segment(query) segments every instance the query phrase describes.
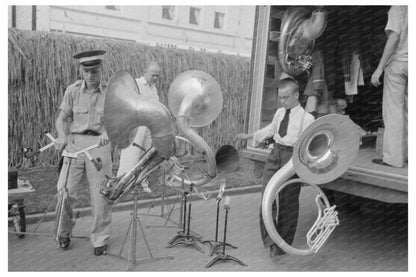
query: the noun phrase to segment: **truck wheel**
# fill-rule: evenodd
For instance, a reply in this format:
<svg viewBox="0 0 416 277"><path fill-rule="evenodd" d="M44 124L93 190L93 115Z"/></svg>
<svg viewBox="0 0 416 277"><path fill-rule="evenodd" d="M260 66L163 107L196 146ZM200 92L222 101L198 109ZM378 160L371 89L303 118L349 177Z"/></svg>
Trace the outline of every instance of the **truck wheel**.
<svg viewBox="0 0 416 277"><path fill-rule="evenodd" d="M12 215L12 223L15 231L19 233L23 233L26 232L26 224L25 213L24 208L23 201L19 201L18 204L18 206L14 213ZM22 238L26 235L24 234L17 234L15 235L19 238Z"/></svg>
<svg viewBox="0 0 416 277"><path fill-rule="evenodd" d="M20 228L20 232L25 233L26 231L26 221L24 207L23 205L21 206L20 206L18 210L19 210L20 221L19 224ZM17 236L20 238L22 238L26 235L24 234L19 234Z"/></svg>

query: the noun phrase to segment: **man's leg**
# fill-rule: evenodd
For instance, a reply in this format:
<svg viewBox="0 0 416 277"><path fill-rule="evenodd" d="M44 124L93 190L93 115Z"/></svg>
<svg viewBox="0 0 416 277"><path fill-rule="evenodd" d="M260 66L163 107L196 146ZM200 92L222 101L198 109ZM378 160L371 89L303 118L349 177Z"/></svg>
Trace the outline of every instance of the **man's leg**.
<svg viewBox="0 0 416 277"><path fill-rule="evenodd" d="M301 186L301 184L294 183L284 188L279 194L279 210L277 231L285 242L290 245L292 244L296 232L299 210L299 197Z"/></svg>
<svg viewBox="0 0 416 277"><path fill-rule="evenodd" d="M125 173L133 167L138 161L143 152L140 148L131 144L126 148L121 150L120 155L119 166L117 174L117 177L119 177ZM133 142L141 146L143 145L143 143L145 132L145 127L139 126L137 131L136 136Z"/></svg>
<svg viewBox="0 0 416 277"><path fill-rule="evenodd" d="M269 181L274 174L281 166L279 151L277 148L273 148L271 152L267 157L263 173L263 182L262 195L261 200L263 197L264 191ZM264 246L264 247L268 248L272 245L276 245L270 237L265 227L262 214L262 209L260 204L259 221L260 219L260 231ZM277 206L275 201L272 206L272 214L273 218L276 218L277 210ZM275 226L277 229L276 221Z"/></svg>
<svg viewBox="0 0 416 277"><path fill-rule="evenodd" d="M407 85L407 63L403 62L395 62L393 61L386 67L384 76L383 103L383 119L385 127L383 142L383 161L386 163L395 167L403 167L405 147L404 143L405 129L404 107L405 107L404 98Z"/></svg>
<svg viewBox="0 0 416 277"><path fill-rule="evenodd" d="M299 196L301 187L301 183L294 183L285 187L279 194L279 206L277 230L280 235L285 242L290 245L292 244L296 231L299 211ZM281 161L283 165L288 162L292 156L293 151L285 150L281 152ZM290 178L297 178L297 176L295 175Z"/></svg>
<svg viewBox="0 0 416 277"><path fill-rule="evenodd" d="M75 224L73 217L73 208L76 203L77 199L78 186L83 176L84 172L84 165L82 159L72 159L65 157L63 162L63 166L58 179L57 188L59 194L58 197L58 202L56 208L57 218L56 224L59 224L58 229L58 236L64 238L68 238L70 235ZM69 244L69 240L67 240L67 245L61 247L66 248ZM67 193L65 192L65 188L67 189ZM62 207L61 213L59 212Z"/></svg>
<svg viewBox="0 0 416 277"><path fill-rule="evenodd" d="M86 161L86 169L89 185L91 204L91 211L93 220L91 230L91 240L92 244L95 248L105 246L110 236L111 226L111 207L105 198L100 194L100 190L106 183L106 175L110 177L112 174L112 166L110 153L111 149L109 144L91 151L91 155L95 158L100 157L102 161L102 169L98 172L94 165L94 164L87 160Z"/></svg>

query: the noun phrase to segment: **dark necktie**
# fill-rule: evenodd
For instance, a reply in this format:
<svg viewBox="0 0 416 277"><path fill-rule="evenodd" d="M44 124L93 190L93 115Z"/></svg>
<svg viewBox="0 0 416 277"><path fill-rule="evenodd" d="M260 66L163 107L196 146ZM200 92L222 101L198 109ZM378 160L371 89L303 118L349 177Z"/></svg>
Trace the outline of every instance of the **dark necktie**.
<svg viewBox="0 0 416 277"><path fill-rule="evenodd" d="M290 109L286 109L284 117L280 123L279 130L278 132L281 138L283 138L287 133L288 126L289 120Z"/></svg>

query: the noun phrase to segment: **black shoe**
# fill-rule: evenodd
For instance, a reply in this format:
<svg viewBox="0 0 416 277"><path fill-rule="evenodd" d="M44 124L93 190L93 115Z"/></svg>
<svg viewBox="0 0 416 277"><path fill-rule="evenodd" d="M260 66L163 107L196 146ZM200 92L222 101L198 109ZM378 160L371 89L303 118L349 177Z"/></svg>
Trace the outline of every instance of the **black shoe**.
<svg viewBox="0 0 416 277"><path fill-rule="evenodd" d="M69 237L59 237L59 247L62 249L66 249L64 250L68 249L71 241Z"/></svg>
<svg viewBox="0 0 416 277"><path fill-rule="evenodd" d="M381 159L373 159L372 162L380 165L388 166L393 167L393 166L386 163Z"/></svg>
<svg viewBox="0 0 416 277"><path fill-rule="evenodd" d="M103 245L105 246L95 247L94 250L94 254L95 256L99 256L106 255L107 253L107 245Z"/></svg>

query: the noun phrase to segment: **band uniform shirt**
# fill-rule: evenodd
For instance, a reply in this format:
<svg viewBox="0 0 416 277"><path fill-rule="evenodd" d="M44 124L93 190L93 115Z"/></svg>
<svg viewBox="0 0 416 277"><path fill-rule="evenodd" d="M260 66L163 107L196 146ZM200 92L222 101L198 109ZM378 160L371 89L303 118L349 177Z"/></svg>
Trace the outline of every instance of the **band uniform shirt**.
<svg viewBox="0 0 416 277"><path fill-rule="evenodd" d="M159 102L159 98L156 86L154 85L151 86L146 80L143 76L135 80L138 86L140 95L146 97L146 99ZM147 149L151 146L152 142L150 130L146 127L144 126L140 126L137 131L136 137L134 141L136 143L142 146Z"/></svg>
<svg viewBox="0 0 416 277"><path fill-rule="evenodd" d="M389 62L393 61L408 62L408 10L407 6L392 6L388 13L388 20L385 29L386 32L390 31L394 32L399 35L399 41L395 51L389 59L389 60L386 64L386 66Z"/></svg>
<svg viewBox="0 0 416 277"><path fill-rule="evenodd" d="M273 137L275 142L286 146L294 146L302 132L314 121L314 117L310 113L306 112L299 104L292 108L289 115L289 121L288 125L287 134L282 138L278 133L281 121L283 120L286 110L285 108L279 108L276 112L271 123L258 131L254 132L253 137L254 146L256 147L262 142L266 139Z"/></svg>
<svg viewBox="0 0 416 277"><path fill-rule="evenodd" d="M156 86L154 85L150 86L150 85L143 76L135 80L139 88L140 95L142 95L150 99L157 101L159 101L159 98Z"/></svg>
<svg viewBox="0 0 416 277"><path fill-rule="evenodd" d="M138 162L139 158L143 155L143 151L136 147L131 145L126 148L121 150L120 158L119 167L117 174L118 177L122 175L129 170ZM159 101L159 97L157 91L156 85L150 86L149 84L143 76L135 80L139 89L139 95L144 96L146 99L154 101ZM150 130L145 126L139 126L137 129L136 135L133 142L141 146L146 149L150 148L152 144L152 140Z"/></svg>
<svg viewBox="0 0 416 277"><path fill-rule="evenodd" d="M104 112L105 90L106 86L102 81L94 92L87 92L85 80L79 80L67 87L61 104L59 108L61 110L71 117L72 117L72 121L70 124L70 133L80 134L87 130L91 130L101 134L105 131L104 126Z"/></svg>

